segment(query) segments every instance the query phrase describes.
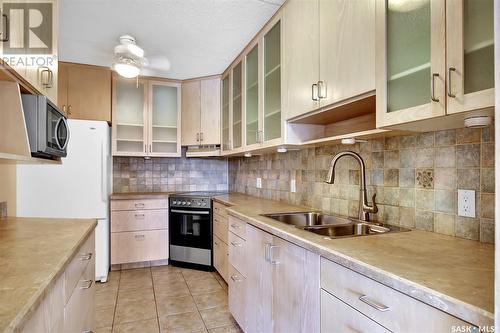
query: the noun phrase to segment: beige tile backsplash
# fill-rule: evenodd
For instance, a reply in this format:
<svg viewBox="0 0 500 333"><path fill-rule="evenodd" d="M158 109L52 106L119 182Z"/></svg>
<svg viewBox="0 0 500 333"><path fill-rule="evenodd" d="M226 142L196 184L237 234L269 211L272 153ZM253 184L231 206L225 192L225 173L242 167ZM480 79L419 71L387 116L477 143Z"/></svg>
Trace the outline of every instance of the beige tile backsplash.
<svg viewBox="0 0 500 333"><path fill-rule="evenodd" d="M341 158L337 164L336 183L332 185L324 183L329 165L334 153L345 150L352 150L360 153L367 167L367 181L369 198L375 192L379 211L373 218L394 224L490 243L494 241L494 129L490 127L483 129L459 129L391 137L356 144L352 146L335 145L304 149L283 154L274 153L248 158L230 158L229 163L229 189L255 196L311 206L322 211L357 217L359 188L359 168L355 160L349 157ZM476 191L476 219L457 216L457 189L470 189ZM297 193L290 193L290 179L296 179ZM256 177L262 178L262 189L256 189Z"/></svg>

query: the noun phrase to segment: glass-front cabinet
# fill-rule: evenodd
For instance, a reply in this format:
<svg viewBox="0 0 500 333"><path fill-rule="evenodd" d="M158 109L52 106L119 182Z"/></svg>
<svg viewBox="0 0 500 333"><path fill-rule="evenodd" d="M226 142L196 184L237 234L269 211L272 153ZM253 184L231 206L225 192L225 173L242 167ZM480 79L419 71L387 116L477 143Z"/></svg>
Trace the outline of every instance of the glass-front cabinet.
<svg viewBox="0 0 500 333"><path fill-rule="evenodd" d="M243 104L242 87L242 63L240 62L232 69L232 135L232 149L237 149L242 147L242 108Z"/></svg>
<svg viewBox="0 0 500 333"><path fill-rule="evenodd" d="M230 76L226 75L222 80L222 87L221 92L222 96L221 100L222 124L221 128L222 132L222 151L228 151L231 149L230 140L230 107L229 103L230 93Z"/></svg>
<svg viewBox="0 0 500 333"><path fill-rule="evenodd" d="M259 46L257 43L246 56L245 61L245 111L246 145L251 146L261 142L260 132L259 97Z"/></svg>
<svg viewBox="0 0 500 333"><path fill-rule="evenodd" d="M397 125L460 112L487 108L494 106L494 53L493 0L388 0L377 2L377 40L383 41L377 45L376 57L377 97L377 127Z"/></svg>
<svg viewBox="0 0 500 333"><path fill-rule="evenodd" d="M494 0L455 0L446 2L447 16L447 76L448 84L447 99L448 103L447 108L448 113L454 113L494 106L494 4Z"/></svg>
<svg viewBox="0 0 500 333"><path fill-rule="evenodd" d="M180 156L180 133L177 128L180 123L180 85L176 83L144 80L133 80L113 77L113 127L112 131L113 141L113 155L118 156L169 156L173 157Z"/></svg>
<svg viewBox="0 0 500 333"><path fill-rule="evenodd" d="M445 0L390 0L377 2L377 31L385 33L383 37L378 39L383 41L378 47L376 55L377 99L377 127L385 126L403 122L418 120L444 115L446 102L445 93L445 31L444 27L445 7Z"/></svg>

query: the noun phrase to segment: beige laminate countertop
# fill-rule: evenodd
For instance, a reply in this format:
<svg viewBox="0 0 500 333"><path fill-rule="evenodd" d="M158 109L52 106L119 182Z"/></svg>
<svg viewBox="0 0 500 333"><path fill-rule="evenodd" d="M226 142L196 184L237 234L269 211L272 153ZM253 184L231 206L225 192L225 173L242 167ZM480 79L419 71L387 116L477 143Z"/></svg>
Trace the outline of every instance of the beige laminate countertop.
<svg viewBox="0 0 500 333"><path fill-rule="evenodd" d="M83 242L96 226L96 220L85 219L61 219L19 218L8 217L0 219L0 332L12 332L21 326L31 312L35 310L42 300L45 292L58 278Z"/></svg>
<svg viewBox="0 0 500 333"><path fill-rule="evenodd" d="M179 192L138 192L136 193L115 193L110 195L110 199L113 200L138 200L151 199L164 198L168 199L169 195Z"/></svg>
<svg viewBox="0 0 500 333"><path fill-rule="evenodd" d="M322 256L426 303L473 324L492 325L494 316L494 246L435 233L414 230L407 232L327 240L320 236L259 215L269 213L311 211L309 207L290 205L276 201L260 199L236 193L227 195L217 196L214 200L233 207L228 209L228 213L245 221L259 228L314 252Z"/></svg>

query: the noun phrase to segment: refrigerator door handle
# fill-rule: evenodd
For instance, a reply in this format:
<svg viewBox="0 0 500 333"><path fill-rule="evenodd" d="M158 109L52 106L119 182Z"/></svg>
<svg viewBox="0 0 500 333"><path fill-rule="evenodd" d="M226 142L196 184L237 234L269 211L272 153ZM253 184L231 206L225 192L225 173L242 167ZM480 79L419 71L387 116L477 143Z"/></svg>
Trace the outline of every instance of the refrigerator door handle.
<svg viewBox="0 0 500 333"><path fill-rule="evenodd" d="M107 163L105 154L104 143L105 145L104 140L101 140L101 199L103 202L107 202L106 184L105 184L107 176L106 170L106 166L105 164Z"/></svg>

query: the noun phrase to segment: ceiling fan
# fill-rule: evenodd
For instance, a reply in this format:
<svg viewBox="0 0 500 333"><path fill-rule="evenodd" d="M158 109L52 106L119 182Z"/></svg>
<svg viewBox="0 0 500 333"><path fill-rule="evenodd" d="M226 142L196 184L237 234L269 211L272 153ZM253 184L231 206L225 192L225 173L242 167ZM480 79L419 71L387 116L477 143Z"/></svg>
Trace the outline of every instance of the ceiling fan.
<svg viewBox="0 0 500 333"><path fill-rule="evenodd" d="M149 73L155 70L165 72L170 69L170 63L167 57L161 55L152 57L150 61L145 56L144 50L136 44L135 38L129 35L121 35L119 39L120 44L114 47L114 61L112 67L118 74L126 78L133 78L138 76L144 68Z"/></svg>

